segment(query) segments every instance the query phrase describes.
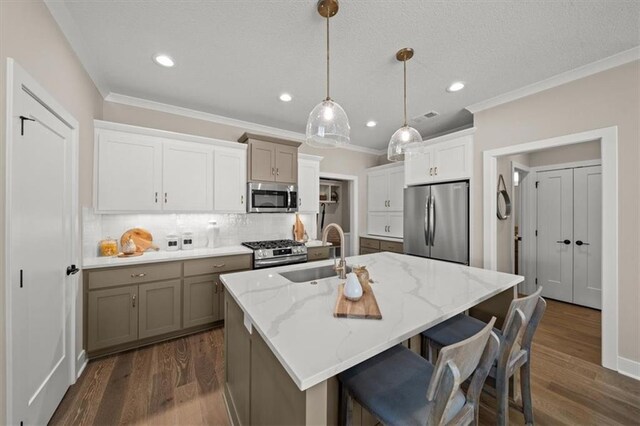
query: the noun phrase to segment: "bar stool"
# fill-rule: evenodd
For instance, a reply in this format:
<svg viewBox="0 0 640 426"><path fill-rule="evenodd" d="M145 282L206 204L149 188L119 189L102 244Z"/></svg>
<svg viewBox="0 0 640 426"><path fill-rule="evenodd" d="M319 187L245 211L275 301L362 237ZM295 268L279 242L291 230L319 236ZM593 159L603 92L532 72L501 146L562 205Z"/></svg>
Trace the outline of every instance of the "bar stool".
<svg viewBox="0 0 640 426"><path fill-rule="evenodd" d="M495 379L495 385L497 404L497 424L502 425L508 424L509 396L509 380L519 368L521 376L522 410L526 424L534 424L530 379L531 343L536 330L546 308L546 302L541 296L542 286L536 292L526 297L515 299L511 302L502 330L493 330L500 340L500 347L497 359L490 371L489 376ZM425 349L428 348L429 358L433 357L433 351L464 340L485 328L488 324L467 315L460 314L422 333L423 356L425 356Z"/></svg>
<svg viewBox="0 0 640 426"><path fill-rule="evenodd" d="M476 423L479 409L479 398L484 383L499 348L499 341L492 329L495 322L495 317L490 323L470 338L442 349L435 365L401 345L397 345L382 353L349 369L338 376L341 384L341 397L340 416L341 424L351 425L352 404L354 399L385 425L467 425ZM460 389L460 385L473 374L466 396Z"/></svg>

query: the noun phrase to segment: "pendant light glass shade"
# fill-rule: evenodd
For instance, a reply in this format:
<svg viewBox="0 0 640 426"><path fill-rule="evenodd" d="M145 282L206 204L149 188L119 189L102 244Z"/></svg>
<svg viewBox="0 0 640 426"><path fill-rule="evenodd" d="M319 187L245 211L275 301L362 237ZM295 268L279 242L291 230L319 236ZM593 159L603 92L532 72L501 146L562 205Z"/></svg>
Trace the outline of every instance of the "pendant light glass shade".
<svg viewBox="0 0 640 426"><path fill-rule="evenodd" d="M331 148L350 143L349 142L350 127L347 115L341 106L337 103L330 99L323 101L312 110L309 116L306 129L306 139L308 144L313 147L320 148Z"/></svg>
<svg viewBox="0 0 640 426"><path fill-rule="evenodd" d="M327 75L326 90L326 98L312 110L307 121L306 132L306 141L308 145L318 148L333 148L350 143L350 127L347 115L342 107L331 99L329 94L330 82L329 76L330 72L329 59L330 61L329 36L329 18L335 15L338 11L339 5L337 0L319 0L317 4L317 8L320 15L326 18L326 71Z"/></svg>
<svg viewBox="0 0 640 426"><path fill-rule="evenodd" d="M396 131L391 138L388 147L388 161L403 161L405 158L406 145L417 142L422 142L422 138L419 132L415 129L407 125L405 125Z"/></svg>

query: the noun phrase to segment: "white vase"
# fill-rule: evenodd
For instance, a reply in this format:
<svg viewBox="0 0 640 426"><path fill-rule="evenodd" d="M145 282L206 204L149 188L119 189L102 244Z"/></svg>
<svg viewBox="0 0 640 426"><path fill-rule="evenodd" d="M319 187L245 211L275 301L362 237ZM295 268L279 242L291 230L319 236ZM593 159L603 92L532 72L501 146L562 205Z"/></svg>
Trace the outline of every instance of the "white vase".
<svg viewBox="0 0 640 426"><path fill-rule="evenodd" d="M363 294L363 290L361 285L355 273L351 273L347 274L346 278L346 282L344 288L344 295L348 300L355 301L359 300Z"/></svg>

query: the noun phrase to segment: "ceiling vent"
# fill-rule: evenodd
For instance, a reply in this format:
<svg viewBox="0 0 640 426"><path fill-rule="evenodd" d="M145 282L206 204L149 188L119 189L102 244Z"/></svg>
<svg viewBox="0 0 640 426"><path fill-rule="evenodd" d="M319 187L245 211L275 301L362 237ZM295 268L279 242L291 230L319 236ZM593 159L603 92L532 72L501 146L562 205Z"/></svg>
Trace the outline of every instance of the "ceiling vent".
<svg viewBox="0 0 640 426"><path fill-rule="evenodd" d="M410 120L414 123L421 123L433 118L439 115L439 113L435 111L430 111L422 115L418 116L416 116Z"/></svg>

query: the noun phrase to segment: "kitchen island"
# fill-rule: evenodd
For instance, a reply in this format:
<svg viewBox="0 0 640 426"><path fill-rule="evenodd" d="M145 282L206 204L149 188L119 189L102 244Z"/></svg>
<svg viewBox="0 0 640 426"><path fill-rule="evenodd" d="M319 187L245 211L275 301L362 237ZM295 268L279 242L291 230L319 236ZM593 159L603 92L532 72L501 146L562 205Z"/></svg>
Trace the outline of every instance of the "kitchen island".
<svg viewBox="0 0 640 426"><path fill-rule="evenodd" d="M366 265L373 282L372 287L382 314L382 320L335 318L333 313L340 281L336 276L310 282L294 283L282 276L282 272L314 268L332 264L332 260L302 265L296 265L224 275L220 278L226 288L225 311L225 399L233 424L336 424L338 414L338 393L337 374L396 345L449 318L523 281L524 277L406 255L386 252L348 258L347 265Z"/></svg>

